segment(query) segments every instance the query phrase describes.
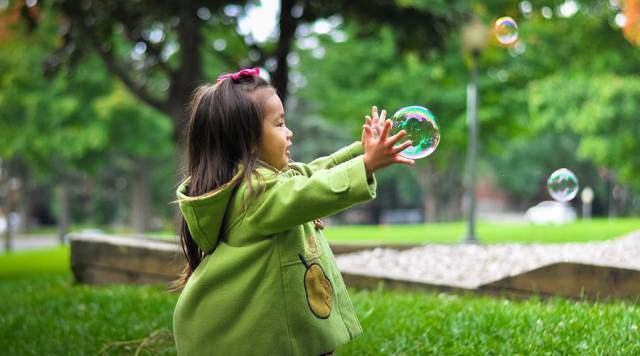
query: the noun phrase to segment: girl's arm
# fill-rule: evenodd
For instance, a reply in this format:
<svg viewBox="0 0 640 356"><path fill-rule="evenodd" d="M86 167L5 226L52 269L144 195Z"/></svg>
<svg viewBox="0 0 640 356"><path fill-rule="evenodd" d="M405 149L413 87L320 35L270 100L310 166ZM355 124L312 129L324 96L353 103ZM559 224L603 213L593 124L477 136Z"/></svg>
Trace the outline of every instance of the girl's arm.
<svg viewBox="0 0 640 356"><path fill-rule="evenodd" d="M352 159L364 153L364 148L363 143L365 139L365 134L363 130L361 141L354 142L350 145L339 150L329 156L321 157L308 164L298 163L293 163L289 166L310 177L316 170L332 168L337 165ZM370 126L373 130L376 137L381 133L383 124L385 122L386 114L386 110L383 110L379 116L377 106L371 106L372 114L365 116L365 124Z"/></svg>
<svg viewBox="0 0 640 356"><path fill-rule="evenodd" d="M343 210L357 203L375 198L376 184L373 174L376 170L398 163L413 165L415 161L400 156L399 153L411 145L411 140L398 145L394 145L407 133L403 130L390 137L388 136L391 125L390 121L384 121L379 136L375 127L371 126L368 121L363 127L362 141L365 154L327 169L321 169L309 176L292 170L271 175L264 184L265 188L251 203L245 214L244 222L261 235L272 235L292 228L299 225ZM371 177L371 184L366 182Z"/></svg>
<svg viewBox="0 0 640 356"><path fill-rule="evenodd" d="M354 158L364 153L363 144L359 141L357 141L343 148L330 155L318 158L307 164L296 162L289 165L292 168L307 176L311 176L317 171L323 169L328 169Z"/></svg>
<svg viewBox="0 0 640 356"><path fill-rule="evenodd" d="M264 191L252 200L246 213L244 222L261 235L270 235L287 230L304 223L336 213L358 203L375 198L376 194L376 184L375 179L368 185L364 157L360 156L326 169L320 169L310 176L288 173L275 174L266 178Z"/></svg>

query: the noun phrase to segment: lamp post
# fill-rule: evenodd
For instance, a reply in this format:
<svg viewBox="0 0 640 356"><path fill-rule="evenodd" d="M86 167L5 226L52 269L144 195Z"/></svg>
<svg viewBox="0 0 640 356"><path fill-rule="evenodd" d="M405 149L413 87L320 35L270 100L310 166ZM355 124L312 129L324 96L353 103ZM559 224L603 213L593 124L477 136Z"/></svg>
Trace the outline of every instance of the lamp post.
<svg viewBox="0 0 640 356"><path fill-rule="evenodd" d="M594 192L592 188L588 186L586 186L582 191L581 195L582 205L582 217L585 221L586 220L591 218L592 208L592 204L594 197Z"/></svg>
<svg viewBox="0 0 640 356"><path fill-rule="evenodd" d="M468 216L467 233L464 239L465 243L479 243L475 229L476 219L476 164L478 133L477 112L477 93L478 59L487 42L487 29L478 17L473 17L469 23L463 29L462 35L463 49L471 55L470 80L467 89L467 121L469 129L468 155L467 162L467 188L465 193L468 206Z"/></svg>

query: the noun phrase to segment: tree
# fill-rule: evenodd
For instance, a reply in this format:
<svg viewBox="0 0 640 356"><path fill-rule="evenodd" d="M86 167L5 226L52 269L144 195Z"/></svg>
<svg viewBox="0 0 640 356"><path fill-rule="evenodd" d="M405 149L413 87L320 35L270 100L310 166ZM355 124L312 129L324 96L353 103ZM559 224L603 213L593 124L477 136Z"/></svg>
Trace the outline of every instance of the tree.
<svg viewBox="0 0 640 356"><path fill-rule="evenodd" d="M23 186L27 188L31 186L30 172L36 175L35 179L41 180L45 177L52 177L60 183L62 207L59 218L60 238L64 235L68 221L67 197L69 180L80 171L96 171L99 162L91 158L106 145L105 123L94 119L95 114L87 103L95 96L103 94L108 90L109 84L96 66L97 62L89 62L72 75L61 68L61 75L46 78L37 70L55 46L56 37L51 30L56 25L51 17L41 20L40 26L32 31L19 30L26 25L15 22L16 30L5 33L4 39L0 44L0 117L0 134L3 144L0 148L0 156L7 160L26 163L31 170L21 169ZM30 199L28 191L24 199Z"/></svg>
<svg viewBox="0 0 640 356"><path fill-rule="evenodd" d="M376 27L379 22L393 24L400 38L409 43L431 47L440 46L446 30L454 25L455 11L464 2L424 1L400 1L392 3L385 1L363 1L309 0L303 1L281 0L277 39L258 44L250 34L241 34L235 31L240 17L256 2L248 1L235 2L192 0L173 2L134 2L119 0L92 2L77 0L58 0L53 3L66 15L59 27L64 34L64 44L48 60L49 69L54 69L61 63L73 62L90 52L97 53L107 67L134 95L172 120L174 142L181 148L184 128L183 112L189 96L198 84L215 78L218 73L244 66L267 66L271 72L272 81L284 101L287 95L288 73L287 58L293 47L296 31L299 25L334 15L344 15L371 23L370 27ZM218 52L212 48L211 43L215 40L221 41ZM24 16L30 24L38 21L31 16Z"/></svg>
<svg viewBox="0 0 640 356"><path fill-rule="evenodd" d="M640 179L637 174L640 170L640 144L637 139L640 134L639 114L640 110L640 77L634 76L621 77L613 74L594 76L576 76L570 77L555 75L531 84L531 93L530 106L537 125L554 127L558 130L567 130L579 135L577 151L579 157L591 160L600 166L612 168L618 172L618 179L640 187Z"/></svg>
<svg viewBox="0 0 640 356"><path fill-rule="evenodd" d="M174 166L170 164L174 146L171 141L171 129L169 121L165 119L164 115L151 108L142 104L134 98L120 85L116 83L111 93L96 99L94 103L94 107L98 118L108 123L108 143L102 159L110 162L119 162L121 168L115 170L125 172L125 181L129 187L130 207L130 221L134 232L141 233L149 228L151 192L150 176L156 167L163 165Z"/></svg>
<svg viewBox="0 0 640 356"><path fill-rule="evenodd" d="M611 174L601 174L603 167L615 168L601 159L595 159L595 155L585 153L589 140L584 136L593 134L574 128L582 118L593 124L600 121L587 111L595 108L592 104L609 106L606 92L611 89L611 83L600 83L599 79L631 76L625 85L631 85L640 67L640 52L626 41L614 19L621 10L614 2L576 1L577 11L568 12L552 2L530 2L528 8L510 14L517 19L520 31L520 43L515 47L504 49L493 47L485 55L489 76L483 84L493 119L482 126L500 130L499 120L515 122L514 130L505 133L505 139L491 141L486 147L496 169L499 185L529 201L533 197L542 198L547 196L543 185L551 171L561 167L571 167L580 178L581 186L590 185L596 189L596 194L603 202L608 199ZM619 145L612 132L603 127L600 138L613 146ZM593 87L596 83L605 85L595 94ZM599 154L609 155L609 151L602 150ZM594 78L585 86L586 78Z"/></svg>
<svg viewBox="0 0 640 356"><path fill-rule="evenodd" d="M346 25L342 30L346 32L345 41L334 43L329 36L319 36L317 48L308 48L299 71L307 78L308 86L300 91L300 96L314 104L317 111L324 117L343 127L355 136L360 132L364 116L374 104L389 111L389 115L400 108L409 105L420 105L428 107L436 116L441 128L442 139L436 152L427 158L419 161L413 172L422 192L422 203L427 221L458 217L466 143L465 108L465 78L464 63L456 40L447 40L442 51L410 50L399 47L391 27L382 26L377 32L365 38L358 37L359 30L353 25ZM314 52L318 47L325 49L325 55L319 58Z"/></svg>
<svg viewBox="0 0 640 356"><path fill-rule="evenodd" d="M59 190L58 220L61 238L65 234L71 215L69 201L77 182L115 169L130 177L132 226L138 233L148 226L150 192L148 179L158 165L166 163L174 147L170 139L171 126L164 116L136 100L119 84L113 80L98 58L92 55L85 56L73 64L73 71L61 66L57 72L44 76L40 68L61 39L56 31L59 19L51 9L44 9L37 25L32 31L23 30L24 23L17 23L0 44L0 70L0 134L3 144L0 148L0 157L20 164L13 164L15 174L20 172L25 190L33 186L31 178L41 182L47 179L57 183ZM27 205L33 192L27 191L22 200ZM123 167L116 168L118 162L126 162ZM114 187L103 187L106 191Z"/></svg>

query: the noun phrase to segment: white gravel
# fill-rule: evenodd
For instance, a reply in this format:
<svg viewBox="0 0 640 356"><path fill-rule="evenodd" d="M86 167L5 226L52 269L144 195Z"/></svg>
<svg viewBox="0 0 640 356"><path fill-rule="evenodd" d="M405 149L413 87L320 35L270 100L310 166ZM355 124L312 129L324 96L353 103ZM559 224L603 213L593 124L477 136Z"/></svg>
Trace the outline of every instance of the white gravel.
<svg viewBox="0 0 640 356"><path fill-rule="evenodd" d="M549 264L559 262L570 262L619 267L640 270L640 230L616 239L600 242L556 244L504 244L480 245L460 244L456 245L444 244L430 244L402 251L384 248L380 248L335 256L339 267L343 272L390 278L464 288L476 288L481 285L506 277L511 276Z"/></svg>

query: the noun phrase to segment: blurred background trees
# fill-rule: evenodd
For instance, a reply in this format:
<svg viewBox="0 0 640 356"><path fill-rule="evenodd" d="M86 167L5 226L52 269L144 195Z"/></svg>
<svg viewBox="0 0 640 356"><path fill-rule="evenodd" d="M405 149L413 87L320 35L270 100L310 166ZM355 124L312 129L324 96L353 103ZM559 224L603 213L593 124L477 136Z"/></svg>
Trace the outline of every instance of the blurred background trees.
<svg viewBox="0 0 640 356"><path fill-rule="evenodd" d="M615 1L459 1L415 0L377 1L286 0L269 2L249 1L187 1L173 2L4 0L0 2L0 136L2 206L20 213L22 225L58 223L61 236L71 223L98 226L126 226L134 232L172 229L173 192L180 177L185 106L194 87L222 73L256 65L264 69L286 104L288 120L294 132L294 159L306 162L358 139L363 118L374 104L392 113L406 105L424 105L437 115L443 134L437 151L414 168L394 167L379 173L379 198L361 208L363 222L382 222L386 210L409 209L419 212L420 221L461 220L467 135L466 96L469 60L461 50L460 29L474 13L488 26L499 16L511 16L519 23L520 41L509 49L492 42L480 57L480 137L481 182L500 194L503 211L520 211L546 198L545 180L553 170L565 166L596 191L595 214L640 214L640 158L638 113L640 102L640 51L623 37L623 3ZM274 30L263 37L250 30L262 25ZM282 15L262 12L276 6ZM19 191L11 201L9 185Z"/></svg>

